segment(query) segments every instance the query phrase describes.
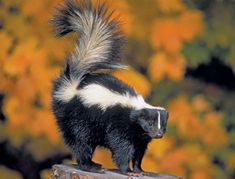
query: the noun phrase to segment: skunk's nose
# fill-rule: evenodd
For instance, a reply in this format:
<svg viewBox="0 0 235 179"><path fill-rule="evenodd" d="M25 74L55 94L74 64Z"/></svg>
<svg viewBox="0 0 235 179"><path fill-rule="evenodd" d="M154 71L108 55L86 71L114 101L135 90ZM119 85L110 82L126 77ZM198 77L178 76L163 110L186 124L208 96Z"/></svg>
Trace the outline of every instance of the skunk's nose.
<svg viewBox="0 0 235 179"><path fill-rule="evenodd" d="M156 134L155 138L162 138L163 137L163 133L164 132L160 131Z"/></svg>

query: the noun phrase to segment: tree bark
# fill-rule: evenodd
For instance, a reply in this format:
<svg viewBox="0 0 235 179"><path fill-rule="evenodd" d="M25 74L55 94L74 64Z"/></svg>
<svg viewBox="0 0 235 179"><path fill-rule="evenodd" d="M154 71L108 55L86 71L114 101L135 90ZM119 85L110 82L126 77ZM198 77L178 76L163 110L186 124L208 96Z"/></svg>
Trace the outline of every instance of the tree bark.
<svg viewBox="0 0 235 179"><path fill-rule="evenodd" d="M118 170L111 170L105 169L105 172L103 173L95 173L82 171L77 168L76 165L64 165L60 164L62 165L54 165L52 170L53 174L52 173L53 179L141 179L181 179L183 178L167 174L151 173L145 174L147 175L134 176L130 176L121 174L116 171Z"/></svg>

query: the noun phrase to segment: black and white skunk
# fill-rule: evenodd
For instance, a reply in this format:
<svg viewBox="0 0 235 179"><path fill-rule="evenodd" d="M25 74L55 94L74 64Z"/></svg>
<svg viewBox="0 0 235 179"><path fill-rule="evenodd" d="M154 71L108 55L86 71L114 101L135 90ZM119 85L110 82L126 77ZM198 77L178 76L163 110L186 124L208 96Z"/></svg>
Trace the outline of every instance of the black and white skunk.
<svg viewBox="0 0 235 179"><path fill-rule="evenodd" d="M153 138L161 138L165 132L168 116L168 114L164 108L160 107L155 107L145 102L142 96L126 84L109 74L102 73L97 71L103 69L122 69L126 67L120 63L120 58L121 48L124 42L124 38L119 29L119 22L110 18L111 14L108 14L106 8L103 4L96 7L88 0L78 3L72 0L67 0L64 5L57 8L57 13L52 21L56 28L56 34L62 36L72 32L79 32L80 36L75 47L75 51L67 60L64 70L58 78L53 82L53 100L52 105L58 124L66 143L71 149L81 169L89 171L94 171L98 172L102 169L101 165L92 161L92 156L96 147L99 146L105 147L111 150L113 160L116 164L121 172L124 173L132 171L137 172L142 172L141 165L142 159L148 144ZM131 160L133 165L131 171L129 164Z"/></svg>

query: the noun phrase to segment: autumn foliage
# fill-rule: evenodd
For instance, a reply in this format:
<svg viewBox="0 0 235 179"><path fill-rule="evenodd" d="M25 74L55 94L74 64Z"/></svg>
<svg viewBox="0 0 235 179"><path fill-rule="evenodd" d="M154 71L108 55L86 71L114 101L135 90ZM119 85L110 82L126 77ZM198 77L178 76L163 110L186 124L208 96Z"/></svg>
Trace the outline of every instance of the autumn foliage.
<svg viewBox="0 0 235 179"><path fill-rule="evenodd" d="M135 0L120 0L116 1L106 0L109 7L116 10L113 16L119 17L122 23L122 29L128 38L128 42L123 59L131 68L126 71L115 71L114 75L134 87L138 92L144 96L149 103L166 107L170 114L167 135L161 140L156 140L151 143L144 159L143 168L151 171L174 174L191 179L228 178L235 177L235 143L233 139L235 135L234 88L228 89L213 84L200 81L186 75L188 69L197 67L203 63L209 63L212 58L218 59L233 70L235 66L235 19L234 12L235 2L220 2L202 1L164 0L151 0L147 1ZM0 142L7 141L20 150L26 150L37 160L42 160L54 153L68 153L57 128L54 117L51 111L51 81L58 75L66 57L72 51L75 38L74 35L59 39L54 36L49 21L52 16L54 9L63 0L42 0L38 1L26 0L0 0L0 93L2 97L2 113L6 120L0 119ZM94 157L96 161L103 163L105 167L113 167L110 152L99 148ZM0 158L0 178L21 178L19 171L6 168ZM48 169L40 171L41 178L51 178ZM73 162L71 159L64 162Z"/></svg>

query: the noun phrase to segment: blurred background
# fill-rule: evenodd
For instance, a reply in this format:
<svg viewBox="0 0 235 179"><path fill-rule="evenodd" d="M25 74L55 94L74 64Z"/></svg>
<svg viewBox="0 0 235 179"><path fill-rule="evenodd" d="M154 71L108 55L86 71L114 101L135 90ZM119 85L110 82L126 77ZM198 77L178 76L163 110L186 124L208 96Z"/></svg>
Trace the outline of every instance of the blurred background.
<svg viewBox="0 0 235 179"><path fill-rule="evenodd" d="M148 171L167 173L182 176L189 179L220 179L235 178L235 72L235 1L230 0L112 0L106 0L111 9L116 9L114 16L118 16L122 22L122 28L128 39L123 58L124 63L131 66L130 70L114 72L114 75L133 86L140 93L144 96L149 103L166 107L170 114L169 123L167 133L162 140L156 140L151 143L144 159L143 168ZM76 36L72 35L64 38L58 39L54 37L52 28L48 22L54 12L54 8L63 0L0 0L0 157L0 178L7 179L45 179L50 178L50 168L53 163L74 163L68 149L64 144L55 122L50 106L51 98L51 82L59 73L66 56L72 51ZM95 154L95 161L103 163L105 167L114 167L108 150L98 149Z"/></svg>

